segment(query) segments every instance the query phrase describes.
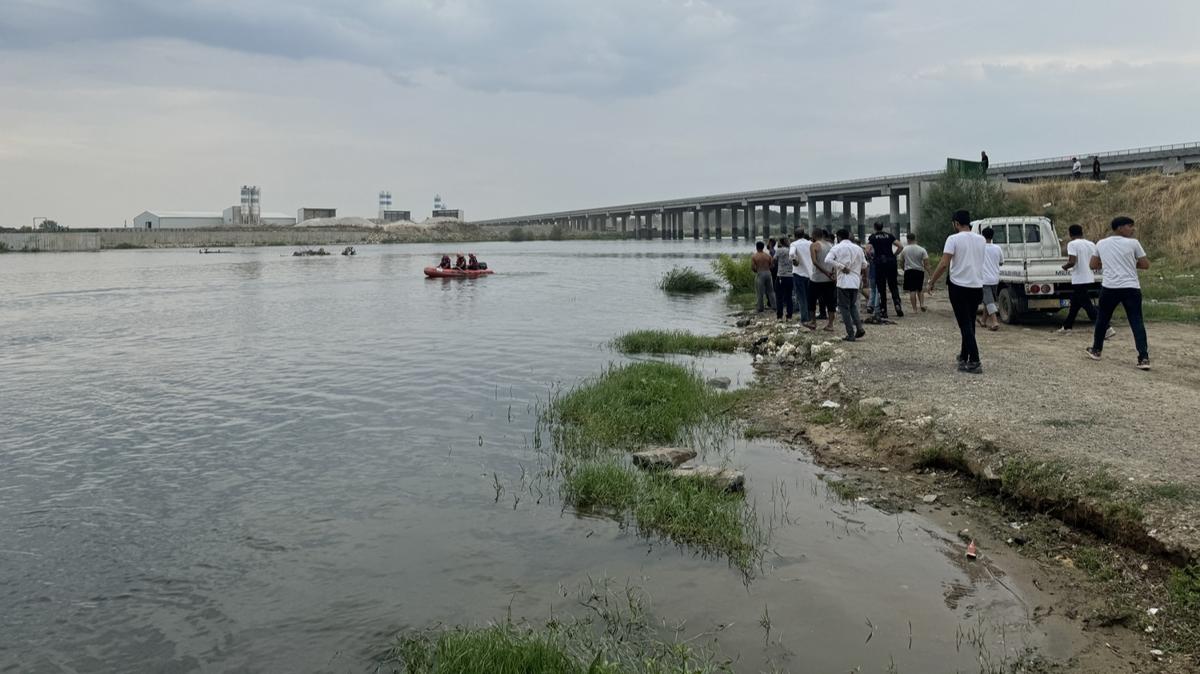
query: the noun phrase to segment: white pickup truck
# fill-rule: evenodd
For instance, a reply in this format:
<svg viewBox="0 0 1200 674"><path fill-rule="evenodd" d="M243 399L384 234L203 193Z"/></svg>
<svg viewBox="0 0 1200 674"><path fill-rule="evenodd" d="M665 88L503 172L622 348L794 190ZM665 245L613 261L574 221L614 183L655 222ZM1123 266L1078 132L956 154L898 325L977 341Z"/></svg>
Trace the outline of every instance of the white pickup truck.
<svg viewBox="0 0 1200 674"><path fill-rule="evenodd" d="M1001 266L998 303L1000 320L1009 324L1017 323L1022 316L1034 312L1053 313L1069 306L1071 291L1070 272L1062 269L1067 260L1062 251L1062 245L1049 218L1034 216L1017 216L984 219L971 222L973 231L980 233L984 227L991 227L994 233L993 242L1002 248L1005 260ZM1079 260L1078 264L1089 265L1089 260ZM1095 272L1097 285L1100 280L1100 272Z"/></svg>

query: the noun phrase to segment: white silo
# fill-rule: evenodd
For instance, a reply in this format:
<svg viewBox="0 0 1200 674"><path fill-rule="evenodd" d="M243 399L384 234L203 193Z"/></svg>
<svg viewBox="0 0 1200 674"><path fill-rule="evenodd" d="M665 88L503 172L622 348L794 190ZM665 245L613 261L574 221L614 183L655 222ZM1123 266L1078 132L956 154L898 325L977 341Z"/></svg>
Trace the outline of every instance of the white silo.
<svg viewBox="0 0 1200 674"><path fill-rule="evenodd" d="M252 225L259 225L261 221L261 189L257 186L250 186L250 220Z"/></svg>
<svg viewBox="0 0 1200 674"><path fill-rule="evenodd" d="M390 191L379 191L379 217L381 220L385 219L385 212L391 210L392 202L392 195Z"/></svg>
<svg viewBox="0 0 1200 674"><path fill-rule="evenodd" d="M241 188L240 206L238 216L238 224L244 225L249 223L250 218L251 190L250 186L244 185Z"/></svg>

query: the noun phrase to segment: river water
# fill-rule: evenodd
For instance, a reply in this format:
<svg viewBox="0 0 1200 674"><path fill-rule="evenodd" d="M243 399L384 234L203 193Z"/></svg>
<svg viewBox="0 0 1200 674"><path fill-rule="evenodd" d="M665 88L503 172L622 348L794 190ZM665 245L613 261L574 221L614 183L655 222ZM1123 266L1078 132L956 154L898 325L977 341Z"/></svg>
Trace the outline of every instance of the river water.
<svg viewBox="0 0 1200 674"><path fill-rule="evenodd" d="M711 333L726 329L727 308L720 296L676 299L653 287L663 272L676 264L703 268L732 242L620 242L479 243L473 249L499 273L473 281L426 281L420 272L440 249L434 246L360 246L356 257L294 258L283 248L238 249L217 256L177 250L0 256L0 672L365 671L396 630L446 623L481 623L508 615L543 620L551 610L572 611L571 590L603 578L645 590L655 615L685 627L681 639L701 634L744 672L774 666L791 671L979 671L979 652L960 637L982 628L986 656L995 660L1041 639L999 570L962 563L960 547L931 523L832 500L802 452L768 443L735 441L734 463L747 470L749 499L773 532L765 565L751 581L726 563L563 508L551 484L527 487L539 459L531 445L540 401L623 358L605 343L634 328L679 328ZM696 364L744 382L754 376L745 354Z"/></svg>

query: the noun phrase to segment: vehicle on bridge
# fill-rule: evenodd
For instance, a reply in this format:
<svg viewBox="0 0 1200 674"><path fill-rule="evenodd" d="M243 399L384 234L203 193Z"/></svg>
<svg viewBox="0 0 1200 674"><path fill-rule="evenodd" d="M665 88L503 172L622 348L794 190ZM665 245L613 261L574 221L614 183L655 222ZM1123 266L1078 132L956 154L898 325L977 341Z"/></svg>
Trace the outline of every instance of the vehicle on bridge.
<svg viewBox="0 0 1200 674"><path fill-rule="evenodd" d="M972 222L972 230L980 234L986 226L994 229L993 243L999 245L1004 254L1004 260L1001 264L999 290L997 301L1000 320L1008 324L1018 323L1021 317L1034 313L1053 313L1069 307L1071 292L1070 272L1062 269L1068 258L1062 254L1062 246L1050 218L1036 216L1018 216L981 219ZM1096 289L1090 294L1096 299L1102 272L1095 271ZM1090 261L1077 261L1086 265Z"/></svg>

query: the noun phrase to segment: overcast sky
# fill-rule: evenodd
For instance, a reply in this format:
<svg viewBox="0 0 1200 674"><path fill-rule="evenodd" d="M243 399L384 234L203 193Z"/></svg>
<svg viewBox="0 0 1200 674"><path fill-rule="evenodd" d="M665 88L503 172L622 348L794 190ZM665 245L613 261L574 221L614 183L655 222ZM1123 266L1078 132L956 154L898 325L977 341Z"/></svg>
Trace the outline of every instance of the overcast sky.
<svg viewBox="0 0 1200 674"><path fill-rule="evenodd" d="M19 226L45 215L70 226L119 226L142 210L218 210L237 202L242 183L261 185L264 210L294 213L299 206L335 206L342 215L374 216L378 190L391 189L396 207L427 215L436 192L472 219L937 168L947 156L974 158L985 148L994 162L1200 140L1200 3L1195 0L965 2L954 0L357 0L0 0L0 225Z"/></svg>

